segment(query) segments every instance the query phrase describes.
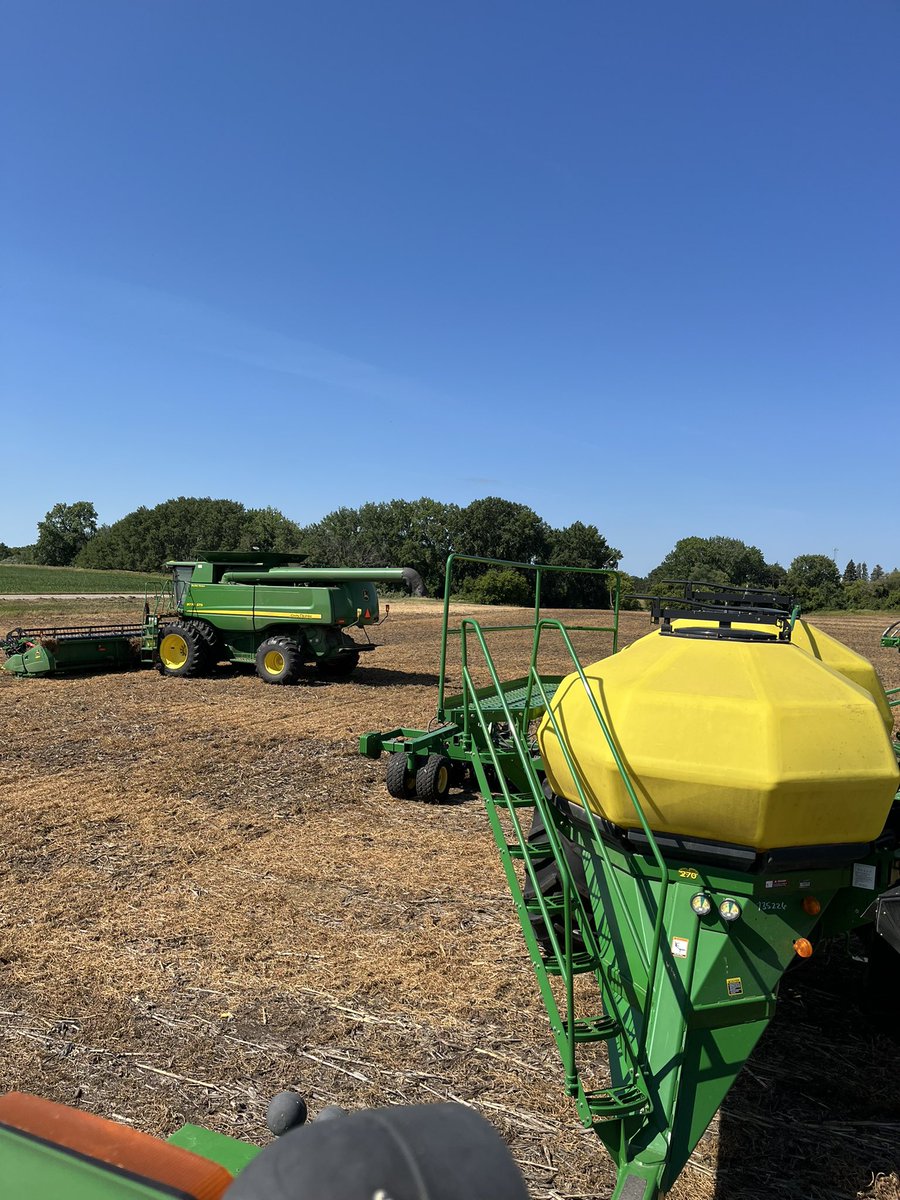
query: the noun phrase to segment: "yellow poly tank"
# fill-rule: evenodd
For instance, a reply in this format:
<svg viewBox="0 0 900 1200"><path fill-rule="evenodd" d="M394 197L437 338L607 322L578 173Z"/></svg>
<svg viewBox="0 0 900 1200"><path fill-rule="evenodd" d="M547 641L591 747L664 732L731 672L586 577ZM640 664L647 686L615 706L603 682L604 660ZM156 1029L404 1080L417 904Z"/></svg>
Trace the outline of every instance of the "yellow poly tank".
<svg viewBox="0 0 900 1200"><path fill-rule="evenodd" d="M795 624L791 637L793 643L862 687L871 694L881 714L887 733L891 734L894 722L893 712L880 679L871 662L831 635L803 620L798 620Z"/></svg>
<svg viewBox="0 0 900 1200"><path fill-rule="evenodd" d="M894 723L894 715L880 678L871 662L842 642L804 620L797 620L791 634L791 643L805 651L859 685L870 693L880 712L887 734L892 735ZM716 627L717 622L685 618L672 622L674 628L697 627ZM736 622L734 628L741 630L755 630L775 634L778 628L774 625L758 625Z"/></svg>
<svg viewBox="0 0 900 1200"><path fill-rule="evenodd" d="M779 847L866 842L880 835L898 785L898 767L878 709L867 691L791 643L700 639L653 632L623 651L585 668L585 674L653 830L744 845L760 851ZM551 704L592 810L620 827L638 828L639 820L577 673L564 678ZM557 794L581 803L549 716L545 715L537 735L549 782Z"/></svg>

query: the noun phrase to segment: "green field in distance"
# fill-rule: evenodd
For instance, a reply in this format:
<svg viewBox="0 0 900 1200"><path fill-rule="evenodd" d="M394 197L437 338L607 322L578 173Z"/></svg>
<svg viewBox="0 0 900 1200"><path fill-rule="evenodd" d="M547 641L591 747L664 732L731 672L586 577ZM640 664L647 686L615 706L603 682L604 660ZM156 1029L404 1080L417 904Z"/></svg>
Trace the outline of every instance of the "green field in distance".
<svg viewBox="0 0 900 1200"><path fill-rule="evenodd" d="M137 572L94 570L76 568L10 564L0 564L0 594L40 594L127 592L143 594L145 590L155 594L164 577Z"/></svg>

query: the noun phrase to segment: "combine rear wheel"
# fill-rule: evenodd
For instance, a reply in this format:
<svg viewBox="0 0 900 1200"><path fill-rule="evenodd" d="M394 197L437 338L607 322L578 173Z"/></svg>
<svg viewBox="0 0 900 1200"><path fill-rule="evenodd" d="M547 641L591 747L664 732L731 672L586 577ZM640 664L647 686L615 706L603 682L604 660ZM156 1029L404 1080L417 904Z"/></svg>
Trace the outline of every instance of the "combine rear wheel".
<svg viewBox="0 0 900 1200"><path fill-rule="evenodd" d="M163 673L172 676L196 676L205 670L209 662L209 653L207 645L194 626L187 623L178 622L164 626L160 633L159 650L159 661Z"/></svg>
<svg viewBox="0 0 900 1200"><path fill-rule="evenodd" d="M391 754L387 761L386 782L387 790L392 797L399 799L410 799L415 797L416 787L416 773L408 769L406 753L399 752Z"/></svg>
<svg viewBox="0 0 900 1200"><path fill-rule="evenodd" d="M256 672L263 681L270 684L289 684L295 682L302 670L302 660L297 645L286 636L274 636L262 641L256 653Z"/></svg>

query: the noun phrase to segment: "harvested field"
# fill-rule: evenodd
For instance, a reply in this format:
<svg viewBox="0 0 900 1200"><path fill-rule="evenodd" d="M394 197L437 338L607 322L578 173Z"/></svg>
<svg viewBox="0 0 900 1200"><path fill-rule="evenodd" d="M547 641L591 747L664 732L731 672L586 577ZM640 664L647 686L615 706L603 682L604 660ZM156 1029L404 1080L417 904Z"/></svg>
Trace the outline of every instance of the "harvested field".
<svg viewBox="0 0 900 1200"><path fill-rule="evenodd" d="M534 1200L609 1196L614 1170L594 1136L582 1130L569 1101L497 856L477 796L441 808L393 801L384 790L381 766L357 756L356 737L368 729L427 724L435 710L440 611L436 604L401 602L376 639L383 643L350 681L267 688L250 673L227 671L212 679L171 680L152 672L22 681L0 676L3 734L0 797L5 844L0 864L0 1057L3 1087L33 1091L165 1134L187 1119L250 1140L267 1141L263 1112L272 1093L295 1084L313 1108L456 1099L473 1104L497 1125L525 1174ZM863 967L837 947L818 954L786 977L778 1016L671 1194L672 1200L900 1199L900 1049L871 1026L856 1005ZM886 616L821 618L818 623L875 661L886 686L900 686L900 654L878 646ZM42 606L39 623L128 619L134 610L87 601L59 616ZM501 667L515 672L519 635L504 635ZM624 642L647 631L645 614L623 615ZM578 643L599 658L605 639L582 633Z"/></svg>

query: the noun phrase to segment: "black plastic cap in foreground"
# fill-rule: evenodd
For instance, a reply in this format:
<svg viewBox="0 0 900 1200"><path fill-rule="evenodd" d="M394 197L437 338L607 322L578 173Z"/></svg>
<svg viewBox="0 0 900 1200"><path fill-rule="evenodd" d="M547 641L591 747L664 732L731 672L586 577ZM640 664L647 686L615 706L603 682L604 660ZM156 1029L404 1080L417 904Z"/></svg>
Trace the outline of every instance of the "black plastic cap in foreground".
<svg viewBox="0 0 900 1200"><path fill-rule="evenodd" d="M254 1159L226 1192L226 1200L370 1200L381 1191L393 1200L529 1200L524 1182L504 1143L490 1124L471 1109L453 1103L357 1111L343 1119L308 1125L289 1132Z"/></svg>

